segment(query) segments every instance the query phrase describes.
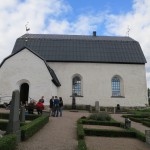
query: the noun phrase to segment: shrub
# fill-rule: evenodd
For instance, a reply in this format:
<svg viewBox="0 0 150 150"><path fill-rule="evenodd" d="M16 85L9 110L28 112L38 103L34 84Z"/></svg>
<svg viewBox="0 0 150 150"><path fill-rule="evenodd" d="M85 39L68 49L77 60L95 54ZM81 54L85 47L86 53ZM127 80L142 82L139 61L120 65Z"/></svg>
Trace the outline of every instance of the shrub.
<svg viewBox="0 0 150 150"><path fill-rule="evenodd" d="M46 116L42 116L34 120L26 125L21 127L21 139L24 140L28 139L30 137L34 134L40 129L47 123L48 123L49 119L49 116L45 115Z"/></svg>
<svg viewBox="0 0 150 150"><path fill-rule="evenodd" d="M150 127L150 122L146 121L143 121L142 124L148 127Z"/></svg>
<svg viewBox="0 0 150 150"><path fill-rule="evenodd" d="M89 117L89 119L100 121L110 121L111 120L111 116L107 113L103 112L105 113L99 113L91 114Z"/></svg>
<svg viewBox="0 0 150 150"><path fill-rule="evenodd" d="M144 133L142 133L139 131L133 128L128 129L133 132L135 132L136 136L136 138L144 142L146 141L146 138Z"/></svg>
<svg viewBox="0 0 150 150"><path fill-rule="evenodd" d="M83 125L78 123L77 126L77 133L78 141L80 139L84 139L85 134L84 133Z"/></svg>
<svg viewBox="0 0 150 150"><path fill-rule="evenodd" d="M6 131L7 126L8 122L9 121L0 121L0 130L2 130Z"/></svg>
<svg viewBox="0 0 150 150"><path fill-rule="evenodd" d="M0 119L9 119L9 113L0 113Z"/></svg>
<svg viewBox="0 0 150 150"><path fill-rule="evenodd" d="M113 130L99 129L89 129L85 128L84 131L86 135L91 136L97 136L112 137L136 137L136 133L132 131L123 131Z"/></svg>
<svg viewBox="0 0 150 150"><path fill-rule="evenodd" d="M121 123L117 122L107 121L101 121L89 120L84 119L86 120L84 120L83 118L82 123L82 124L95 125L100 125L113 126L121 127Z"/></svg>
<svg viewBox="0 0 150 150"><path fill-rule="evenodd" d="M38 118L39 116L40 115L32 114L27 114L29 115L25 115L25 120L33 120Z"/></svg>
<svg viewBox="0 0 150 150"><path fill-rule="evenodd" d="M15 150L16 146L16 139L17 141L16 135L12 134L8 134L10 135L5 135L4 137L0 138L0 150Z"/></svg>
<svg viewBox="0 0 150 150"><path fill-rule="evenodd" d="M78 139L78 150L87 150L87 147L84 139L80 139L79 141Z"/></svg>

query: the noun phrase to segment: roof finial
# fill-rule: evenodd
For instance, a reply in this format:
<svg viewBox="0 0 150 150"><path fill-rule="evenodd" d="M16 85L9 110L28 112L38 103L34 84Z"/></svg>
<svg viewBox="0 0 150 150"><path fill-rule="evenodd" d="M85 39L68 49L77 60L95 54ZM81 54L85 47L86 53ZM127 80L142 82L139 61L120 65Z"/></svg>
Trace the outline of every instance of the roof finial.
<svg viewBox="0 0 150 150"><path fill-rule="evenodd" d="M26 26L25 24L26 30L27 34L30 29L28 26L29 22L27 22Z"/></svg>
<svg viewBox="0 0 150 150"><path fill-rule="evenodd" d="M131 30L128 24L126 35L127 33L128 38L129 36L130 30Z"/></svg>

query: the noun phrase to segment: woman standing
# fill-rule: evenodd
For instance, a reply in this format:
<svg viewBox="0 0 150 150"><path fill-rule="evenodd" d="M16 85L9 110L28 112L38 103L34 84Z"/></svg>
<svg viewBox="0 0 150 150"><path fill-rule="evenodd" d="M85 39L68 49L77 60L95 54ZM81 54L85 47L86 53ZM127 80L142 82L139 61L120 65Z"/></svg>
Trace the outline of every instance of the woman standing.
<svg viewBox="0 0 150 150"><path fill-rule="evenodd" d="M60 117L62 117L63 104L63 102L62 97L59 97L59 107Z"/></svg>

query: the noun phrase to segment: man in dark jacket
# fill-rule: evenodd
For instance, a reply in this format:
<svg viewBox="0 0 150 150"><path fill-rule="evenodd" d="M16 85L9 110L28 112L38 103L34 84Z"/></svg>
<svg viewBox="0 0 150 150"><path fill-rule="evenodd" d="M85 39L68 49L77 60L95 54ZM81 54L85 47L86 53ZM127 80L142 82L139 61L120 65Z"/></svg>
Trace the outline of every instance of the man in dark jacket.
<svg viewBox="0 0 150 150"><path fill-rule="evenodd" d="M57 96L55 96L54 103L54 107L55 111L54 116L57 117L58 117L59 107L59 98L58 100Z"/></svg>
<svg viewBox="0 0 150 150"><path fill-rule="evenodd" d="M49 104L50 110L50 116L54 116L54 96L52 96L52 98L50 100L50 106Z"/></svg>

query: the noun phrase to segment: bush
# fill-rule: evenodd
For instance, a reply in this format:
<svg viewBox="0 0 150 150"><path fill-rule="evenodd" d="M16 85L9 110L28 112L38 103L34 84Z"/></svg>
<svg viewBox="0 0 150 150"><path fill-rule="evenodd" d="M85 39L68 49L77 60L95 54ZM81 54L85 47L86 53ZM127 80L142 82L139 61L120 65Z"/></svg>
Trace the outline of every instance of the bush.
<svg viewBox="0 0 150 150"><path fill-rule="evenodd" d="M84 139L85 134L84 133L83 125L81 124L77 124L77 133L78 141L80 139Z"/></svg>
<svg viewBox="0 0 150 150"><path fill-rule="evenodd" d="M87 147L84 139L80 139L79 141L78 139L78 150L87 150Z"/></svg>
<svg viewBox="0 0 150 150"><path fill-rule="evenodd" d="M96 114L91 114L88 118L93 120L102 121L110 121L111 120L111 116L107 113L94 113Z"/></svg>
<svg viewBox="0 0 150 150"><path fill-rule="evenodd" d="M89 129L85 128L84 131L86 135L91 136L97 136L112 137L136 137L136 133L132 131L123 131L113 130L99 129Z"/></svg>
<svg viewBox="0 0 150 150"><path fill-rule="evenodd" d="M0 121L0 130L2 130L6 131L7 126L8 122L9 121Z"/></svg>
<svg viewBox="0 0 150 150"><path fill-rule="evenodd" d="M12 134L8 134L10 135L5 135L4 137L0 138L0 150L15 150L16 146L16 139L17 141L16 135Z"/></svg>
<svg viewBox="0 0 150 150"><path fill-rule="evenodd" d="M0 113L0 119L9 119L9 113Z"/></svg>
<svg viewBox="0 0 150 150"><path fill-rule="evenodd" d="M95 125L100 125L113 126L121 127L121 123L117 122L105 121L99 121L91 120L87 120L83 119L82 122L82 124Z"/></svg>
<svg viewBox="0 0 150 150"><path fill-rule="evenodd" d="M144 133L142 133L139 131L133 128L128 129L133 132L135 132L136 136L136 138L144 142L146 141L146 138Z"/></svg>
<svg viewBox="0 0 150 150"><path fill-rule="evenodd" d="M33 120L38 118L39 116L40 115L32 114L27 114L29 115L25 115L25 120Z"/></svg>
<svg viewBox="0 0 150 150"><path fill-rule="evenodd" d="M143 121L142 124L148 127L150 127L150 122L146 121Z"/></svg>
<svg viewBox="0 0 150 150"><path fill-rule="evenodd" d="M46 116L42 116L34 120L26 125L21 127L21 139L24 140L28 139L30 137L34 134L40 129L47 123L48 123L49 119L49 116L45 115Z"/></svg>

